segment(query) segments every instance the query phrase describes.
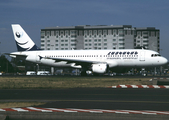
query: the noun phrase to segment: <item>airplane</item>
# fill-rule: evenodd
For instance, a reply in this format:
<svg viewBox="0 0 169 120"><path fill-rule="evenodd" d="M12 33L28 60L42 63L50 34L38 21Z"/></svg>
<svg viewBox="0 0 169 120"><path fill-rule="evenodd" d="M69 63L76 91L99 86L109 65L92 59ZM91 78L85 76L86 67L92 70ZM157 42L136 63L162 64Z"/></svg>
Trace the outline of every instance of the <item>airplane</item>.
<svg viewBox="0 0 169 120"><path fill-rule="evenodd" d="M13 24L10 26L12 26L14 38L16 42L18 52L13 52L9 54L11 57L15 58L24 59L24 60L38 64L41 64L56 67L67 67L78 68L82 70L82 75L85 75L86 71L90 69L93 73L100 74L108 73L108 71L112 69L117 67L121 68L126 67L149 67L160 66L165 64L169 61L164 57L163 57L157 52L151 50L141 49L119 49L113 50L115 49L105 50L42 50L37 47L37 46L27 34L19 24Z"/></svg>

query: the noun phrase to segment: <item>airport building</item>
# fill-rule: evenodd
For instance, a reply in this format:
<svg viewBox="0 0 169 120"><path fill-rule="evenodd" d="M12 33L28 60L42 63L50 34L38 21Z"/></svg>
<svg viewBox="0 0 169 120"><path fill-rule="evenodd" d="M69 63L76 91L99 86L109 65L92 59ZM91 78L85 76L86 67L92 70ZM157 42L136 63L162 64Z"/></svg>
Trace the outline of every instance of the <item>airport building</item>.
<svg viewBox="0 0 169 120"><path fill-rule="evenodd" d="M48 50L61 50L82 49L94 49L92 50L101 49L133 49L139 47L143 47L146 49L154 50L155 51L160 52L160 30L153 27L137 28L130 25L118 25L120 26L112 25L108 26L104 25L93 26L87 25L79 25L81 26L61 27L51 27L49 28L41 29L41 49Z"/></svg>

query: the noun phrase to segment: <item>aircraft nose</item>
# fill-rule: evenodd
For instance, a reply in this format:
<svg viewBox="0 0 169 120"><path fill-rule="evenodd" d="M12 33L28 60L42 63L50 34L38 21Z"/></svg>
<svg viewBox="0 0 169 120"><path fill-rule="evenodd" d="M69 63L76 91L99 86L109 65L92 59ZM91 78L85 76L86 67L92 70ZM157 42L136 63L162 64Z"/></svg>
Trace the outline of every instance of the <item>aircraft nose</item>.
<svg viewBox="0 0 169 120"><path fill-rule="evenodd" d="M163 58L163 64L167 64L168 62L169 61L165 58Z"/></svg>

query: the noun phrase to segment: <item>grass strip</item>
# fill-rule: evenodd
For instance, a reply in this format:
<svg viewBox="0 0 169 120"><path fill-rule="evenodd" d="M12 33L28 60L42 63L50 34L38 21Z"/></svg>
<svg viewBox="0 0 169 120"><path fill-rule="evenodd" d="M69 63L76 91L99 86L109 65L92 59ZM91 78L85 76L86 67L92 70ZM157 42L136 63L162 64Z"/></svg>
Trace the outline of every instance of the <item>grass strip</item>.
<svg viewBox="0 0 169 120"><path fill-rule="evenodd" d="M64 77L60 76L50 77L45 76L39 77L33 76L35 77L21 76L15 77L0 77L0 89L48 89L67 88L78 88L82 87L83 88L87 87L91 88L100 87L105 87L117 85L121 84L134 85L141 85L145 84L148 85L150 84L149 79L151 78L123 78L105 77Z"/></svg>
<svg viewBox="0 0 169 120"><path fill-rule="evenodd" d="M42 105L46 103L42 102L0 102L0 108L8 108L21 107L28 107Z"/></svg>

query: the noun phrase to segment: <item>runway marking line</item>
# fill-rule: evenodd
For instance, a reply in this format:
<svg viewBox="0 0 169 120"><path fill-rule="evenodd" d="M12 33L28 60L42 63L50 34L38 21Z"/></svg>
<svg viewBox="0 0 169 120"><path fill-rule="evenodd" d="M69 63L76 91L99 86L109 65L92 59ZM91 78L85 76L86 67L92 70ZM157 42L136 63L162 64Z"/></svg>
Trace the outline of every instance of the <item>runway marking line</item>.
<svg viewBox="0 0 169 120"><path fill-rule="evenodd" d="M31 107L28 107L24 108L4 108L0 109L0 112L8 112L6 111L15 112L71 112L76 113L80 112L89 113L100 113L98 114L105 113L110 113L125 114L144 114L159 115L169 115L169 111L152 111L144 110L146 111L132 110L112 110L96 109L83 109L67 108L62 109L60 108L43 108Z"/></svg>
<svg viewBox="0 0 169 120"><path fill-rule="evenodd" d="M154 88L158 89L163 88L169 89L169 86L163 85L118 85L116 86L110 86L107 88Z"/></svg>

